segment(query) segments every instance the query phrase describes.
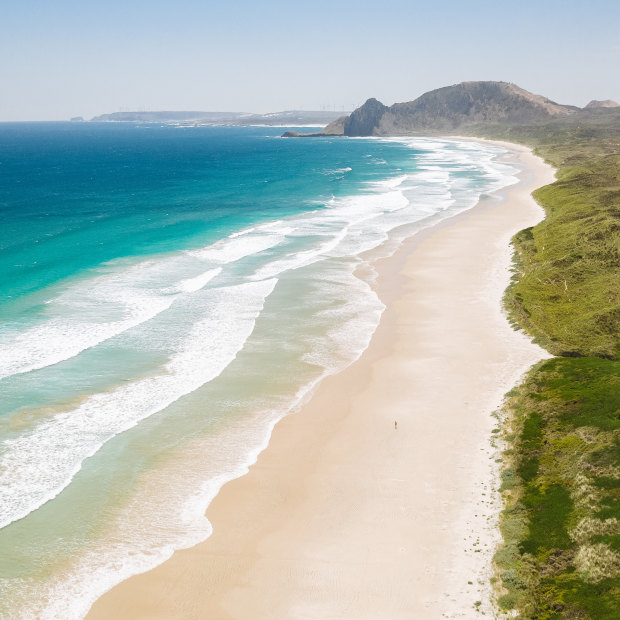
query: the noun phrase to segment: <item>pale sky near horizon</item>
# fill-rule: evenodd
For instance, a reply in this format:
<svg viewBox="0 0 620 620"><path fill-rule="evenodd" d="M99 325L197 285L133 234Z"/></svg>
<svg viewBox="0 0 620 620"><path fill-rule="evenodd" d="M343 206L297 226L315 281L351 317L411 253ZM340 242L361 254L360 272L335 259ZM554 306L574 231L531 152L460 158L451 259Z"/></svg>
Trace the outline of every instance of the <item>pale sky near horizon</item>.
<svg viewBox="0 0 620 620"><path fill-rule="evenodd" d="M175 0L108 0L100 3L89 0L2 0L0 16L0 121L31 120L59 120L125 110L184 110L270 112L291 109L351 109L373 96L387 104L411 100L429 90L467 80L505 80L561 103L582 106L592 99L620 99L620 2L616 0L443 0L421 2L417 0L318 0L301 4L279 0Z"/></svg>

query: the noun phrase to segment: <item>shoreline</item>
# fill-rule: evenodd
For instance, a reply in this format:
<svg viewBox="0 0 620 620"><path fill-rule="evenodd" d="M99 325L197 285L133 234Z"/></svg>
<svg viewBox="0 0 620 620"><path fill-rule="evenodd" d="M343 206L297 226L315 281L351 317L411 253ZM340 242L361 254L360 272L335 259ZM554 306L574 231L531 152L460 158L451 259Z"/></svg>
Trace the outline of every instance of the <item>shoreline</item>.
<svg viewBox="0 0 620 620"><path fill-rule="evenodd" d="M358 618L469 617L477 600L483 600L479 610L487 610L490 585L481 571L489 562L499 535L495 527L500 502L493 488L497 470L489 443L494 422L491 414L520 376L546 354L509 326L501 309L501 297L509 279L511 235L543 218L542 211L530 196L532 190L553 180L553 170L523 147L502 143L521 163L520 183L500 190L470 210L443 221L405 241L393 257L377 260L377 291L387 308L366 352L346 370L324 379L301 411L278 422L268 445L248 474L225 485L206 511L215 533L196 547L176 552L171 559L151 571L126 580L98 599L88 618Z"/></svg>

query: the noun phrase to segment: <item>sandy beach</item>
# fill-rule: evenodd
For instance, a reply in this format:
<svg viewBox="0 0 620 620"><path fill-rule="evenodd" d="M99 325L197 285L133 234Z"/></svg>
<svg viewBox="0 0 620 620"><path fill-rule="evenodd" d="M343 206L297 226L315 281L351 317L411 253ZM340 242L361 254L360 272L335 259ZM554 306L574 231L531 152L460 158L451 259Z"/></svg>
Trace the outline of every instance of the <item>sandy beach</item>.
<svg viewBox="0 0 620 620"><path fill-rule="evenodd" d="M531 197L532 190L553 181L553 170L524 147L505 145L522 170L519 183L482 200L477 207L410 238L392 257L377 261L377 290L387 308L367 351L345 371L324 380L301 410L276 424L270 443L248 474L225 485L206 512L215 532L197 547L178 552L156 569L123 582L96 602L88 618L173 618L219 620L306 619L397 619L476 618L481 610L489 615L491 558L498 539L497 456L491 442L497 421L493 415L504 395L545 352L510 327L501 308L501 298L510 278L511 235L543 218L543 213Z"/></svg>

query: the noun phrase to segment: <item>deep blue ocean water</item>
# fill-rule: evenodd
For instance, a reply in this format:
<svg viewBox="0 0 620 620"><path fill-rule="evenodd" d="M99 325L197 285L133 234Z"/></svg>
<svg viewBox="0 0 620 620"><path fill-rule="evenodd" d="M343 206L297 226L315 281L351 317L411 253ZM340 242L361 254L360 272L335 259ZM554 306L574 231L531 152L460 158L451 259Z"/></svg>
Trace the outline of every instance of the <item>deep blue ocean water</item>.
<svg viewBox="0 0 620 620"><path fill-rule="evenodd" d="M177 549L202 541L212 531L203 511L224 482L242 474L267 442L274 423L300 404L322 378L347 366L365 350L385 308L373 289L373 259L391 254L414 231L475 205L480 196L514 182L514 169L502 161L502 149L476 143L428 139L281 139L282 127L179 127L148 124L0 123L0 617L80 618L96 598L120 580L153 567Z"/></svg>

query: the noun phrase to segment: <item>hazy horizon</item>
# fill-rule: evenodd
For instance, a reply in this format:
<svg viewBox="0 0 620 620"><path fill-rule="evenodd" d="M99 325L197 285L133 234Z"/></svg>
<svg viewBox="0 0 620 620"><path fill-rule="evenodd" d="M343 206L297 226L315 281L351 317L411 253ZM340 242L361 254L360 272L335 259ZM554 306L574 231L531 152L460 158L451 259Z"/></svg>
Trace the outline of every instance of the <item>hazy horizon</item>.
<svg viewBox="0 0 620 620"><path fill-rule="evenodd" d="M0 51L11 60L0 67L0 74L6 95L0 103L0 121L63 120L128 110L187 110L262 113L290 110L352 110L372 96L387 104L412 100L429 90L464 81L497 80L511 82L559 103L583 106L592 99L620 99L620 84L614 77L620 69L620 6L603 0L562 2L551 0L542 5L526 0L516 7L480 0L464 3L453 0L430 6L420 2L390 0L368 6L350 1L313 3L312 10L275 0L259 4L233 0L224 6L196 0L181 0L173 5L161 1L122 3L117 0L95 5L68 0L47 4L37 0L26 0L5 10L0 28Z"/></svg>

